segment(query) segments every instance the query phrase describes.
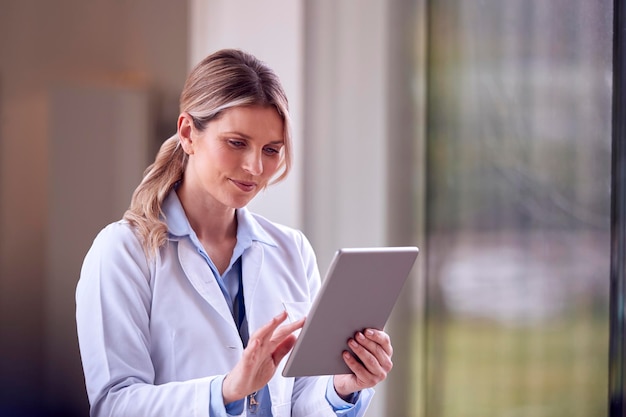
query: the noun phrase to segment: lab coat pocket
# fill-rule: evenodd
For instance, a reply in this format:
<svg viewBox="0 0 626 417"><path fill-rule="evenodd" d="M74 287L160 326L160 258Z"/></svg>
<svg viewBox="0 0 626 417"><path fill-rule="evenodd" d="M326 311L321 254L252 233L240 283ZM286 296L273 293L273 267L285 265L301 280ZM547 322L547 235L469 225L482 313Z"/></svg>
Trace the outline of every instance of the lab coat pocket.
<svg viewBox="0 0 626 417"><path fill-rule="evenodd" d="M288 322L294 322L306 316L311 308L312 303L304 301L305 302L283 302L284 308L288 315Z"/></svg>
<svg viewBox="0 0 626 417"><path fill-rule="evenodd" d="M312 303L304 301L306 302L283 302L284 308L288 315L287 321L291 323L301 319L307 315L311 307ZM295 333L297 337L300 333L300 329Z"/></svg>

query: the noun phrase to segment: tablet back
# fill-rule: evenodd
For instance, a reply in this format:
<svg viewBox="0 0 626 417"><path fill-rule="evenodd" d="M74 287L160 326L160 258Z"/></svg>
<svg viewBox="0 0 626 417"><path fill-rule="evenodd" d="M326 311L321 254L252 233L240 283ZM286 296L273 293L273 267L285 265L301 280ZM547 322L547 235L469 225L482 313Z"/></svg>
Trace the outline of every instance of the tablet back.
<svg viewBox="0 0 626 417"><path fill-rule="evenodd" d="M348 349L347 340L357 332L369 328L382 329L387 321L418 254L418 247L385 247L383 248L348 248L339 250L334 257L321 288L311 308L304 326L283 370L283 376L296 376L329 375L351 373L342 358L342 352Z"/></svg>

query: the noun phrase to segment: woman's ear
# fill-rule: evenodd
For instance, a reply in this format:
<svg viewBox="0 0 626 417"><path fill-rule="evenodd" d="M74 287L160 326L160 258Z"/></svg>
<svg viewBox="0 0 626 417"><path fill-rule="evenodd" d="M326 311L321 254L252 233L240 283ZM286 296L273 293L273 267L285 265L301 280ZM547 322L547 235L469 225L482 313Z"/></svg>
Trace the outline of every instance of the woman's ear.
<svg viewBox="0 0 626 417"><path fill-rule="evenodd" d="M186 154L190 155L193 154L193 141L192 134L194 130L194 126L192 117L188 113L184 112L179 115L177 126L177 131L180 142L182 147Z"/></svg>

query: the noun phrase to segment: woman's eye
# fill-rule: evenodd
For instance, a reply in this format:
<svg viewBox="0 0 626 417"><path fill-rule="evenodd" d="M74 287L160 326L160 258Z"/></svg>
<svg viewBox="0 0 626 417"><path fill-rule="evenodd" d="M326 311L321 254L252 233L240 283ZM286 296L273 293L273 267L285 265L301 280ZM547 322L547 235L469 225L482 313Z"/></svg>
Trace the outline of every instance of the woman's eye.
<svg viewBox="0 0 626 417"><path fill-rule="evenodd" d="M264 150L266 154L271 155L275 155L280 153L280 150L275 148L270 147L266 147Z"/></svg>
<svg viewBox="0 0 626 417"><path fill-rule="evenodd" d="M244 147L245 145L245 143L243 141L232 139L231 139L227 142L232 146L237 148Z"/></svg>

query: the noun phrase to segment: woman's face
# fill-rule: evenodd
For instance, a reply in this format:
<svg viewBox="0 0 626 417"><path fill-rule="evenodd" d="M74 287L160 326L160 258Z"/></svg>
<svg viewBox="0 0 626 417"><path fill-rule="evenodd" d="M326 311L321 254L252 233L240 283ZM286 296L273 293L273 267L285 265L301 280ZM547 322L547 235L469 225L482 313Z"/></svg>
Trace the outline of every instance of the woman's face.
<svg viewBox="0 0 626 417"><path fill-rule="evenodd" d="M188 123L189 140L180 137L183 146L189 157L184 179L185 184L194 195L203 199L208 198L210 203L217 203L230 208L239 208L247 205L257 193L268 185L280 166L282 151L284 144L284 124L275 107L253 106L241 106L226 110L216 119L209 122L204 131L200 132L194 128L190 119ZM179 119L179 136L184 130L186 121Z"/></svg>

